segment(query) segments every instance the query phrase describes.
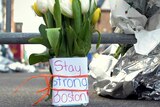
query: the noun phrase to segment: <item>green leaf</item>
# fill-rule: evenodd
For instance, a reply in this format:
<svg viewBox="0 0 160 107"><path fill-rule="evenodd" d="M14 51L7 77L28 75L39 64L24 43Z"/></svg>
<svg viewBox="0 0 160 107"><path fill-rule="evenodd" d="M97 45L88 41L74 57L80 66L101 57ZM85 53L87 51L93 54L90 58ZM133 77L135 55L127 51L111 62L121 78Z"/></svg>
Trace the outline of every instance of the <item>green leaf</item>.
<svg viewBox="0 0 160 107"><path fill-rule="evenodd" d="M72 3L73 14L74 22L74 28L77 34L81 33L80 32L80 30L82 26L81 27L82 23L82 18L81 5L79 0L73 0Z"/></svg>
<svg viewBox="0 0 160 107"><path fill-rule="evenodd" d="M46 29L47 33L47 36L50 44L52 48L53 49L56 56L58 55L58 48L60 33L60 28L49 28L51 29Z"/></svg>
<svg viewBox="0 0 160 107"><path fill-rule="evenodd" d="M41 37L34 37L36 38L32 38L28 40L29 43L38 44L43 44L43 38Z"/></svg>
<svg viewBox="0 0 160 107"><path fill-rule="evenodd" d="M43 19L47 27L47 28L51 28L55 27L55 23L52 13L49 11L48 11L44 14L43 15Z"/></svg>
<svg viewBox="0 0 160 107"><path fill-rule="evenodd" d="M44 45L48 48L50 49L51 47L48 40L46 31L47 27L45 25L41 24L39 28L40 33L43 39L43 45Z"/></svg>
<svg viewBox="0 0 160 107"><path fill-rule="evenodd" d="M69 51L67 45L66 41L67 42L65 35L62 35L61 40L60 44L61 42L59 50L59 56L57 57L68 57L69 55Z"/></svg>
<svg viewBox="0 0 160 107"><path fill-rule="evenodd" d="M85 54L89 54L88 53L91 47L91 45L92 34L91 27L90 22L91 21L87 20L83 28L82 34L84 35L83 40L84 40L85 50Z"/></svg>
<svg viewBox="0 0 160 107"><path fill-rule="evenodd" d="M79 36L82 40L85 40L86 36L91 36L89 35L91 31L90 26L90 21L88 20L87 19L84 23L83 27L81 28L81 32Z"/></svg>
<svg viewBox="0 0 160 107"><path fill-rule="evenodd" d="M59 28L61 28L62 24L62 19L60 5L59 0L55 0L54 11L54 18L56 23L56 27Z"/></svg>
<svg viewBox="0 0 160 107"><path fill-rule="evenodd" d="M45 62L49 61L50 57L49 53L47 52L43 52L45 53L37 54L31 54L29 58L29 64L31 65L41 62Z"/></svg>
<svg viewBox="0 0 160 107"><path fill-rule="evenodd" d="M87 55L91 47L92 32L90 23L89 19L85 21L83 27L82 26L81 31L79 37L78 35L74 42L74 55L85 56Z"/></svg>
<svg viewBox="0 0 160 107"><path fill-rule="evenodd" d="M75 32L71 26L70 25L67 29L66 33L67 33L66 37L67 35L67 41L70 55L72 56L73 54L74 40L75 40L77 36Z"/></svg>
<svg viewBox="0 0 160 107"><path fill-rule="evenodd" d="M44 14L45 16L45 18L47 25L48 28L52 28L55 27L55 24L53 16L51 12L49 11L48 11Z"/></svg>
<svg viewBox="0 0 160 107"><path fill-rule="evenodd" d="M74 53L73 51L74 56L86 57L84 56L86 56L85 51L85 44L84 46L85 42L83 42L83 41L79 39L75 39L74 42Z"/></svg>
<svg viewBox="0 0 160 107"><path fill-rule="evenodd" d="M41 44L47 47L47 45L43 38L44 37L37 37L29 39L29 41L27 42L34 44Z"/></svg>

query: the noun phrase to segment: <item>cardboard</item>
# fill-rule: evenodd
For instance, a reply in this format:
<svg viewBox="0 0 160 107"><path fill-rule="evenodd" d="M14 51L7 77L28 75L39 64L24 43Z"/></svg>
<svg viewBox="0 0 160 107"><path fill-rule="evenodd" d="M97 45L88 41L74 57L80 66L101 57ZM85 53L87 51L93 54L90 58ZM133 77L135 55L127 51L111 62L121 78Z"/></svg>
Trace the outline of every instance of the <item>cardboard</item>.
<svg viewBox="0 0 160 107"><path fill-rule="evenodd" d="M87 58L85 57L78 57L80 58L74 57L76 58L54 58L50 60L51 68L52 66L53 80L53 86L52 100L52 104L58 106L67 106L80 105L89 103L88 88L88 67Z"/></svg>

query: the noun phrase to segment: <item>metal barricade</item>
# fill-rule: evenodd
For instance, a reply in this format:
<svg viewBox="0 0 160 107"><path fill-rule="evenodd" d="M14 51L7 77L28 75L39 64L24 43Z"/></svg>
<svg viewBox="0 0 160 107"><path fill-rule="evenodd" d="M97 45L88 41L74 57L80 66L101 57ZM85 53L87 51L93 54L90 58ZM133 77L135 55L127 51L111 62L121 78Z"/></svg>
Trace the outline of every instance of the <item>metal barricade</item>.
<svg viewBox="0 0 160 107"><path fill-rule="evenodd" d="M6 11L6 32L9 32L7 33L0 33L0 44L31 44L27 41L31 38L40 36L40 34L36 33L8 33L11 32L11 0L6 0L6 8L7 6ZM135 37L134 36L134 35L119 34L111 33L112 34L103 33L102 36L101 44L115 44L113 43L122 44L135 44L137 42ZM92 44L96 44L98 40L98 36L97 34L93 34L92 43Z"/></svg>
<svg viewBox="0 0 160 107"><path fill-rule="evenodd" d="M40 36L40 34L38 33L0 33L0 44L31 44L27 41L31 38ZM101 44L116 44L114 43L123 44L135 44L137 42L135 37L134 35L118 34L113 33L107 34L109 33L103 33L102 35ZM92 44L96 44L98 40L98 34L95 33L94 35L93 33Z"/></svg>

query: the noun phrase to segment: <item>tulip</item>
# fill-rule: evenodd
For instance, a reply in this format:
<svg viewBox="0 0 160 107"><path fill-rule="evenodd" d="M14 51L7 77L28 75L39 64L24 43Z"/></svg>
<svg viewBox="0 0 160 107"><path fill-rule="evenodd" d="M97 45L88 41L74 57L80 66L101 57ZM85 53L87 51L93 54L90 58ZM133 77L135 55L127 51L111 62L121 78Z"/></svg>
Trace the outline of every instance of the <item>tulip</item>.
<svg viewBox="0 0 160 107"><path fill-rule="evenodd" d="M98 21L100 19L101 13L101 9L99 8L97 8L93 14L92 21L93 24L95 25Z"/></svg>
<svg viewBox="0 0 160 107"><path fill-rule="evenodd" d="M88 12L90 5L90 0L80 0L81 5L81 9L83 14ZM92 1L93 1L94 0L92 0Z"/></svg>
<svg viewBox="0 0 160 107"><path fill-rule="evenodd" d="M73 17L72 4L72 0L60 0L61 11L63 15L68 16L66 17L72 18Z"/></svg>
<svg viewBox="0 0 160 107"><path fill-rule="evenodd" d="M48 5L49 11L53 14L54 14L54 10L55 0L48 0Z"/></svg>
<svg viewBox="0 0 160 107"><path fill-rule="evenodd" d="M39 11L44 14L48 11L48 4L47 0L37 0L37 6Z"/></svg>
<svg viewBox="0 0 160 107"><path fill-rule="evenodd" d="M90 9L92 13L94 10L94 6L97 5L97 0L91 0L91 4Z"/></svg>
<svg viewBox="0 0 160 107"><path fill-rule="evenodd" d="M38 9L36 1L33 6L32 4L32 8L37 15L41 17L42 15L42 14Z"/></svg>

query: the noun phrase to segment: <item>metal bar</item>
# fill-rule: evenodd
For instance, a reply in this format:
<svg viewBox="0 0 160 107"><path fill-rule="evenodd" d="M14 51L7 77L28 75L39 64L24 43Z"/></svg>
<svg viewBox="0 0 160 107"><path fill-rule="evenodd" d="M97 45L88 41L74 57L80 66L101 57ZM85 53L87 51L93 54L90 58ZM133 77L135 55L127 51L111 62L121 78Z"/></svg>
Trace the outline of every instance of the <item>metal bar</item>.
<svg viewBox="0 0 160 107"><path fill-rule="evenodd" d="M6 0L6 32L11 32L11 0Z"/></svg>
<svg viewBox="0 0 160 107"><path fill-rule="evenodd" d="M124 34L110 33L102 33L101 35L102 39L101 40L101 44L134 44L138 41L137 40L133 34L129 34L128 36L128 34ZM94 33L96 34L93 34L92 43L95 44L97 43L98 39L98 34Z"/></svg>
<svg viewBox="0 0 160 107"><path fill-rule="evenodd" d="M31 44L29 43L28 42L29 39L34 37L38 37L38 34L40 37L40 34L36 33L0 33L0 44Z"/></svg>
<svg viewBox="0 0 160 107"><path fill-rule="evenodd" d="M27 41L31 38L40 36L40 34L38 33L0 33L0 44L32 44ZM135 44L137 42L135 37L134 36L134 35L118 34L113 33L109 34L111 33L107 34L109 33L105 33L101 36L102 38L101 43L104 44L112 44L110 43L114 44L118 43L119 44ZM95 33L94 35L93 33L92 44L96 44L98 40L98 34Z"/></svg>

